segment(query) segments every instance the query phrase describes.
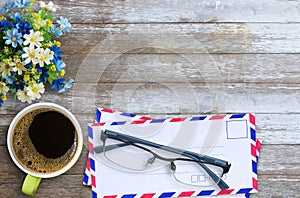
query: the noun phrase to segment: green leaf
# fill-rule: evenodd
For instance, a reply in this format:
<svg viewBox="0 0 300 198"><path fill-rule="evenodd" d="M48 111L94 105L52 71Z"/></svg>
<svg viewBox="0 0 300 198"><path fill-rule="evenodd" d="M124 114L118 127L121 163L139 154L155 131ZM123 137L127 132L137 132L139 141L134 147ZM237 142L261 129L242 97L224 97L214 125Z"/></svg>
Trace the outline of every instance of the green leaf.
<svg viewBox="0 0 300 198"><path fill-rule="evenodd" d="M9 55L5 54L6 55L2 55L1 58L2 61L10 57Z"/></svg>
<svg viewBox="0 0 300 198"><path fill-rule="evenodd" d="M45 10L43 9L39 11L38 14L43 20L46 14Z"/></svg>
<svg viewBox="0 0 300 198"><path fill-rule="evenodd" d="M47 80L50 84L52 84L54 79L58 78L57 77L57 73L53 71L49 68L48 72L47 73L49 76Z"/></svg>
<svg viewBox="0 0 300 198"><path fill-rule="evenodd" d="M48 14L45 16L45 20L47 20L47 19L52 21L53 17L52 14Z"/></svg>
<svg viewBox="0 0 300 198"><path fill-rule="evenodd" d="M52 78L48 78L47 81L48 81L51 86L53 82L53 79Z"/></svg>
<svg viewBox="0 0 300 198"><path fill-rule="evenodd" d="M47 42L52 40L52 36L48 33L44 33L43 38L44 36L44 41Z"/></svg>

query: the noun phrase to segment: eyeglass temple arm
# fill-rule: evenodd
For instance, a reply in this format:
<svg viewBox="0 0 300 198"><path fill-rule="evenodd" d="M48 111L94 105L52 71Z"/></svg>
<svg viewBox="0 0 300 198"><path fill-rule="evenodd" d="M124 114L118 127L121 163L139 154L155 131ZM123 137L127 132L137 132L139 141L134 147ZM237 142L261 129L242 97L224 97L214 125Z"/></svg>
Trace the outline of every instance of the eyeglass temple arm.
<svg viewBox="0 0 300 198"><path fill-rule="evenodd" d="M107 137L121 139L131 141L135 143L139 143L156 148L157 148L171 152L185 156L189 157L193 156L194 159L199 160L203 160L207 163L216 165L222 167L224 171L224 173L227 173L229 171L230 167L230 163L229 163L226 161L216 158L208 156L202 155L189 151L181 149L171 147L159 144L149 141L138 138L124 134L119 133L114 131L109 130L105 130L103 133L107 135Z"/></svg>
<svg viewBox="0 0 300 198"><path fill-rule="evenodd" d="M197 163L203 168L214 181L218 186L221 190L224 190L229 188L229 187L223 179L219 177L214 173L206 166L202 163L198 162L195 163Z"/></svg>
<svg viewBox="0 0 300 198"><path fill-rule="evenodd" d="M196 162L194 163L198 163L208 174L218 186L221 190L224 190L229 188L229 187L223 179L218 176L212 171L207 166L201 162L194 161ZM190 157L192 159L196 160L198 159L193 156L187 156Z"/></svg>
<svg viewBox="0 0 300 198"><path fill-rule="evenodd" d="M93 147L94 152L98 154L99 153L100 153L104 152L104 148L105 146L105 150L108 151L113 150L124 146L128 146L131 144L127 143L120 143L118 144L109 145L101 146L97 146Z"/></svg>

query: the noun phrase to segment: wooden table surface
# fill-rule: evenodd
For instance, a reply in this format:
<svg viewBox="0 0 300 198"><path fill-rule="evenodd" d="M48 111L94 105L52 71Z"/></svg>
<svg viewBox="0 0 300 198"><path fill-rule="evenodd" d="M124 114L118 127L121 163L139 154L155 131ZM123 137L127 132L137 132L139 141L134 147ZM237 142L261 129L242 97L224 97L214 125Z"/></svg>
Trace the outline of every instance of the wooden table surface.
<svg viewBox="0 0 300 198"><path fill-rule="evenodd" d="M247 112L256 113L257 135L263 142L258 168L259 193L250 197L299 197L300 189L300 36L300 2L268 0L262 1L240 1L164 0L132 1L116 0L112 1L100 0L60 0L52 1L60 7L55 15L68 17L74 29L61 38L64 59L67 65L67 76L75 79L74 87L68 93L58 94L48 87L40 102L53 102L64 106L73 112L79 121L84 132L85 141L82 155L74 167L64 174L56 178L42 180L36 197L91 197L91 189L82 185L83 175L88 152L87 145L87 123L93 122L96 107L104 107L132 113L149 115L156 118L187 115ZM13 102L11 95L0 110L0 197L22 197L21 187L25 174L14 165L8 153L6 139L8 127L13 118L20 110L28 105L18 102ZM5 2L1 0L1 6Z"/></svg>

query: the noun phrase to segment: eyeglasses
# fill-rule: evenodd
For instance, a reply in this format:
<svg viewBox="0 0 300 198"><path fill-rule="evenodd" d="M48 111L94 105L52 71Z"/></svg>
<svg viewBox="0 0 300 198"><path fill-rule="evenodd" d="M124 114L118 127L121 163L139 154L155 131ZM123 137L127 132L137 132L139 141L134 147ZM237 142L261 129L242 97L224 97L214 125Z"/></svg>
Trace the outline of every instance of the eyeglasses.
<svg viewBox="0 0 300 198"><path fill-rule="evenodd" d="M101 132L101 137L102 145L94 147L95 156L102 154L108 160L119 167L134 171L149 171L161 168L169 164L169 169L176 181L185 184L193 186L210 186L217 185L222 190L228 189L229 187L222 178L229 170L231 165L229 162L216 158L181 149L163 145L128 135L109 130L105 130Z"/></svg>

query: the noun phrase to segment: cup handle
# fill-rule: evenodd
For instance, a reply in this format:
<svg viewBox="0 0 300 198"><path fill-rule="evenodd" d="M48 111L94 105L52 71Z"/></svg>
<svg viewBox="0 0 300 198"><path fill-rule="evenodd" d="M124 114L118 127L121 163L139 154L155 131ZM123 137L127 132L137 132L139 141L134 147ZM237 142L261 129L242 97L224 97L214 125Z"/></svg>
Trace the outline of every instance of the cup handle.
<svg viewBox="0 0 300 198"><path fill-rule="evenodd" d="M41 180L41 178L33 176L29 174L28 173L23 183L22 190L23 193L30 196L34 196L38 188L39 184Z"/></svg>

